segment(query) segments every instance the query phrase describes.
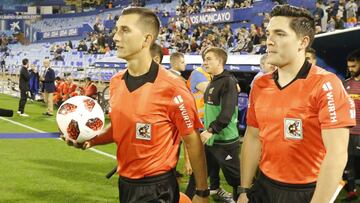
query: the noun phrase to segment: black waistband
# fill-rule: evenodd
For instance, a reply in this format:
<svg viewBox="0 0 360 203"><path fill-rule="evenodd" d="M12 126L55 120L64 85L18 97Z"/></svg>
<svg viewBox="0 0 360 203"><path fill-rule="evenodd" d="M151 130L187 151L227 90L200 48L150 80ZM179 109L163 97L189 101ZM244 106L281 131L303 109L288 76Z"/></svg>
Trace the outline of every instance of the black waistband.
<svg viewBox="0 0 360 203"><path fill-rule="evenodd" d="M140 184L155 183L160 182L164 180L167 180L169 177L174 176L175 178L174 170L170 170L170 171L158 175L152 176L150 176L138 179L132 179L121 176L119 178L121 181L132 184Z"/></svg>
<svg viewBox="0 0 360 203"><path fill-rule="evenodd" d="M312 189L316 187L316 182L309 183L305 184L292 184L280 182L272 179L268 177L260 171L259 178L261 180L263 180L277 187L288 189Z"/></svg>
<svg viewBox="0 0 360 203"><path fill-rule="evenodd" d="M214 143L212 144L217 145L224 145L231 144L239 142L240 138L241 137L237 137L229 140L214 140Z"/></svg>

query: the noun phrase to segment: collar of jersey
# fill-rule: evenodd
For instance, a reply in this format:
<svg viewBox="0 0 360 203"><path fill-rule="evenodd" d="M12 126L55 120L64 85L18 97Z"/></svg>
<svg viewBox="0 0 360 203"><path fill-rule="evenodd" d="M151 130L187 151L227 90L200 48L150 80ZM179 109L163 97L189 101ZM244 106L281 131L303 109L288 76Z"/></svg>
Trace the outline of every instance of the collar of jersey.
<svg viewBox="0 0 360 203"><path fill-rule="evenodd" d="M277 70L273 72L272 77L277 86L280 90L285 88L291 84L298 79L306 79L308 75L311 68L312 64L305 60L304 63L296 76L291 82L286 85L282 87L280 85L278 82L278 70Z"/></svg>
<svg viewBox="0 0 360 203"><path fill-rule="evenodd" d="M129 77L136 80L139 79L140 81L140 79L144 81L144 83L148 82L153 83L156 79L158 71L158 66L159 66L156 62L152 61L149 71L143 75L135 77L130 75L128 71L128 69L125 73L122 78L124 80L128 80Z"/></svg>

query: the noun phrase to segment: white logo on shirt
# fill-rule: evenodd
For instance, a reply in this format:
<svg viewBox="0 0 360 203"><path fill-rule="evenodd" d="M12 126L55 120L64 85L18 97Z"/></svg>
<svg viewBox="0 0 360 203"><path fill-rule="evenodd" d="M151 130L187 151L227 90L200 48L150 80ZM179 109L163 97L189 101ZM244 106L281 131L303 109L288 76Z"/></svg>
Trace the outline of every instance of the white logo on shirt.
<svg viewBox="0 0 360 203"><path fill-rule="evenodd" d="M214 89L214 87L213 87L209 89L209 94L212 94Z"/></svg>
<svg viewBox="0 0 360 203"><path fill-rule="evenodd" d="M328 92L327 91L333 90L332 86L330 82L325 82L327 83L324 83L322 87L324 90L324 91Z"/></svg>
<svg viewBox="0 0 360 203"><path fill-rule="evenodd" d="M174 102L177 104L183 103L183 99L182 99L181 95L179 95L174 98Z"/></svg>
<svg viewBox="0 0 360 203"><path fill-rule="evenodd" d="M227 155L225 159L226 160L231 160L233 158L229 155Z"/></svg>
<svg viewBox="0 0 360 203"><path fill-rule="evenodd" d="M302 120L301 119L291 118L284 118L284 135L285 139L302 140L303 138Z"/></svg>
<svg viewBox="0 0 360 203"><path fill-rule="evenodd" d="M348 98L350 106L350 117L351 119L355 119L356 117L355 103L353 99L349 96L348 97Z"/></svg>
<svg viewBox="0 0 360 203"><path fill-rule="evenodd" d="M188 128L192 128L193 126L193 122L191 121L185 106L183 102L183 100L181 96L182 95L177 95L179 96L175 96L173 100L177 105L178 103L178 107L184 120L185 124L187 127Z"/></svg>
<svg viewBox="0 0 360 203"><path fill-rule="evenodd" d="M328 109L329 114L330 122L335 123L333 122L337 122L337 118L336 111L335 102L333 92L330 90L333 90L333 88L330 82L325 82L322 87L324 91L328 92L326 93Z"/></svg>

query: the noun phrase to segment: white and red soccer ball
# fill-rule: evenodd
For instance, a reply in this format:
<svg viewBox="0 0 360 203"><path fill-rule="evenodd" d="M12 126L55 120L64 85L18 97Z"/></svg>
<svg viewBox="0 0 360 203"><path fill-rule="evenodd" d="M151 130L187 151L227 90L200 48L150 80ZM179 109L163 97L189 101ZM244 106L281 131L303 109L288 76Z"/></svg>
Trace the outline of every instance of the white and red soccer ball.
<svg viewBox="0 0 360 203"><path fill-rule="evenodd" d="M104 126L104 113L100 105L93 99L89 97L83 96L75 96L67 100L62 104L58 110L56 118L57 123L60 130L63 135L68 138L75 140L79 143L81 143L94 137L100 133Z"/></svg>

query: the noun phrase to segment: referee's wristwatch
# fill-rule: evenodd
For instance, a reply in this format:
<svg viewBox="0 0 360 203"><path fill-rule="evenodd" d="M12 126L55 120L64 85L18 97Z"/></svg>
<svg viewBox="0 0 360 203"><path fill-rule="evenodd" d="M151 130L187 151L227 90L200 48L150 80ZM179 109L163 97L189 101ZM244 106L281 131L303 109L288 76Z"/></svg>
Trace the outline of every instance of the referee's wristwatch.
<svg viewBox="0 0 360 203"><path fill-rule="evenodd" d="M237 190L237 194L239 195L243 193L248 193L250 189L251 188L241 187L243 186L238 186Z"/></svg>
<svg viewBox="0 0 360 203"><path fill-rule="evenodd" d="M209 196L210 194L210 189L201 190L197 189L196 188L195 194L200 197L204 197L204 198Z"/></svg>

